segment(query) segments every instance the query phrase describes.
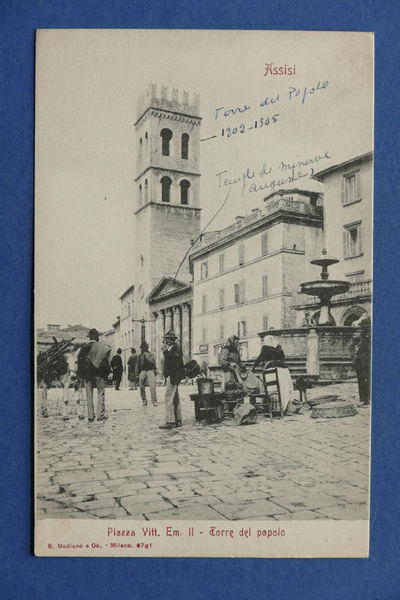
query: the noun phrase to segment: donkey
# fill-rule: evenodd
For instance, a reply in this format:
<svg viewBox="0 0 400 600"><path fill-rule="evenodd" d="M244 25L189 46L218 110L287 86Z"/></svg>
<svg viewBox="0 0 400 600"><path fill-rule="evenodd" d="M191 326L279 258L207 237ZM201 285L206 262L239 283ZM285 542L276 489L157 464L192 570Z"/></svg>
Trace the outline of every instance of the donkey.
<svg viewBox="0 0 400 600"><path fill-rule="evenodd" d="M70 396L76 404L78 416L81 420L85 418L83 400L80 381L77 375L78 365L78 358L80 347L75 347L71 350L68 350L57 356L57 360L51 362L51 365L41 371L41 376L39 380L39 384L41 388L41 413L43 417L48 417L48 388L54 381L59 381L63 389L62 395L63 417L65 421L69 420Z"/></svg>

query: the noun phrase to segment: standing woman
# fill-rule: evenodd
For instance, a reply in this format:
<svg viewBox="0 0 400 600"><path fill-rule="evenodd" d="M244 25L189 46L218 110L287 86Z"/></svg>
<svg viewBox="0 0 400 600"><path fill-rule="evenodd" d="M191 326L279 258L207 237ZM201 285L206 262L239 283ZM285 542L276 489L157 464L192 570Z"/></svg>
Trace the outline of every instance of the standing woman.
<svg viewBox="0 0 400 600"><path fill-rule="evenodd" d="M219 362L222 367L227 375L225 382L225 384L232 381L237 382L237 374L241 369L241 359L239 349L239 337L236 335L231 335L227 340L222 350L221 354L219 358Z"/></svg>
<svg viewBox="0 0 400 600"><path fill-rule="evenodd" d="M253 366L253 372L260 363L267 368L277 368L277 372L281 396L282 406L283 411L285 411L290 401L294 400L294 389L289 370L286 365L284 352L277 338L271 335L264 337L262 349Z"/></svg>

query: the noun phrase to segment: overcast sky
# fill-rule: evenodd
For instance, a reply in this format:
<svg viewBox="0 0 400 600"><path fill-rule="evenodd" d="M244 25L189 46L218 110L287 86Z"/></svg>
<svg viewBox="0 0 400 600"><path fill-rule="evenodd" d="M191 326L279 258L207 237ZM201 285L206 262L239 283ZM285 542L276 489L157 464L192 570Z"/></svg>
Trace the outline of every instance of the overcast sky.
<svg viewBox="0 0 400 600"><path fill-rule="evenodd" d="M223 177L239 178L247 169L255 174L243 191L242 182L232 185L228 203L212 225L213 229L229 225L237 214L243 215L262 203L272 187L250 192L250 185L265 186L282 176L280 162L291 163L327 153L329 158L320 159L319 170L372 150L372 35L363 33L258 32L106 30L49 30L39 32L37 46L36 150L36 323L40 328L48 323L76 324L108 330L119 313L119 295L134 282L135 129L137 99L151 82L200 94L202 123L200 138L217 137L201 143L201 199L203 227L223 202L229 187L223 185ZM265 62L296 67L296 75L265 75ZM241 113L224 117L222 107L227 109L250 107ZM228 138L226 127L236 127L239 131ZM259 106L265 98L275 98L276 103ZM271 123L261 127L259 119L270 117ZM270 175L259 176L264 163Z"/></svg>

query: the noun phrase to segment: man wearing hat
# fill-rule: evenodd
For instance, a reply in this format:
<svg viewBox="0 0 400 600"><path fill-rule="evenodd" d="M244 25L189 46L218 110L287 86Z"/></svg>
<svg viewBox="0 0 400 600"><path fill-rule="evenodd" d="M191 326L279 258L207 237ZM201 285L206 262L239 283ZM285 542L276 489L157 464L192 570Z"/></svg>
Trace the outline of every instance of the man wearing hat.
<svg viewBox="0 0 400 600"><path fill-rule="evenodd" d="M105 382L110 372L109 357L111 349L108 344L99 341L99 332L95 329L91 329L88 334L89 342L82 346L78 356L78 376L82 378L85 382L86 393L88 412L88 421L93 422L95 417L93 401L93 388L97 387L97 420L102 421L106 419L105 410Z"/></svg>
<svg viewBox="0 0 400 600"><path fill-rule="evenodd" d="M142 349L137 361L137 373L139 380L140 395L142 400L143 406L147 406L147 400L145 386L148 385L150 389L151 400L155 407L157 404L156 383L155 379L156 371L156 358L154 354L150 352L148 344L143 340L140 347Z"/></svg>
<svg viewBox="0 0 400 600"><path fill-rule="evenodd" d="M177 341L177 337L173 331L169 330L164 336L164 345L163 349L164 357L164 375L166 379L166 390L165 394L166 412L166 420L165 424L158 426L162 429L170 429L182 426L182 422L181 407L178 389L179 384L185 376L185 372L184 367L181 349Z"/></svg>
<svg viewBox="0 0 400 600"><path fill-rule="evenodd" d="M118 348L116 355L114 355L111 361L111 367L113 374L113 379L115 386L115 391L121 391L120 387L123 371L123 364L121 356L122 352L122 348Z"/></svg>

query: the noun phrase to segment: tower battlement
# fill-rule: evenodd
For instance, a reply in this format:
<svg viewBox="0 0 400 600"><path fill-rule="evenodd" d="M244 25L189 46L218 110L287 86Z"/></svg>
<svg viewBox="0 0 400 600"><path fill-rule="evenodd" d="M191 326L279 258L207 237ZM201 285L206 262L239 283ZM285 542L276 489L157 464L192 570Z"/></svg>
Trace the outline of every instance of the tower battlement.
<svg viewBox="0 0 400 600"><path fill-rule="evenodd" d="M167 86L161 86L160 93L157 95L157 84L151 83L145 92L138 99L136 108L138 120L149 107L150 107L185 113L194 116L200 116L200 98L199 94L194 94L190 100L189 96L189 92L185 91L180 92L176 87L169 91Z"/></svg>

